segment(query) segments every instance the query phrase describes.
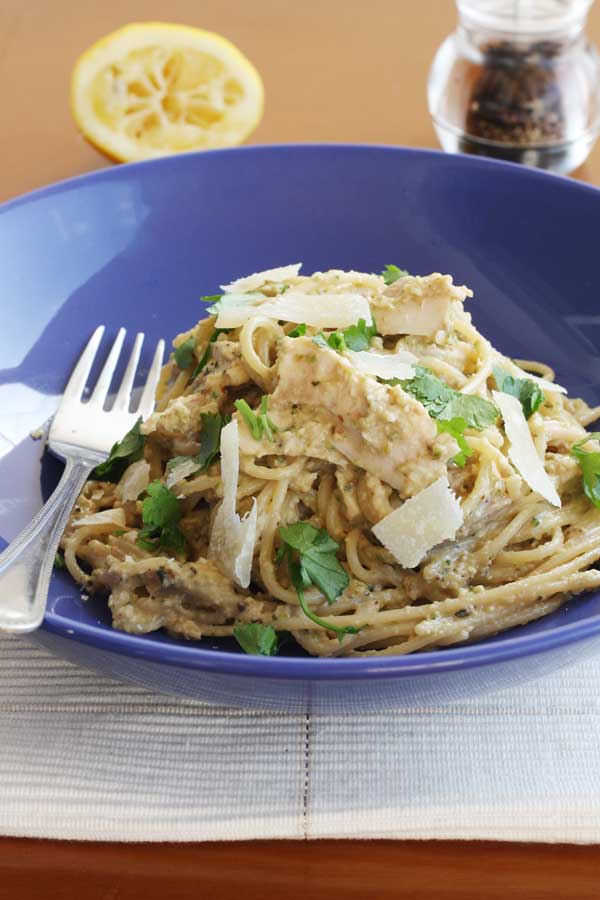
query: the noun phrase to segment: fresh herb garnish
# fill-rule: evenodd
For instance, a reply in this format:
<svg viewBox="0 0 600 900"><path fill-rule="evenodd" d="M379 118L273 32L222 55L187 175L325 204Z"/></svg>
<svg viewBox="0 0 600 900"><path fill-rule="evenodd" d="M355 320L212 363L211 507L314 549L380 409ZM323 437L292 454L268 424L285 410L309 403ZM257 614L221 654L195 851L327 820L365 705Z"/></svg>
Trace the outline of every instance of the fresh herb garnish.
<svg viewBox="0 0 600 900"><path fill-rule="evenodd" d="M341 643L345 634L356 634L361 630L353 626L340 627L316 615L307 604L304 594L305 588L314 585L322 592L330 605L345 590L349 583L349 576L336 557L339 546L324 529L318 529L309 523L298 522L292 525L279 528L279 535L283 543L278 553L277 561L286 560L291 582L297 593L301 607L306 616L320 626L337 634Z"/></svg>
<svg viewBox="0 0 600 900"><path fill-rule="evenodd" d="M529 419L539 408L545 400L545 396L540 387L536 383L529 379L523 379L515 377L498 367L494 367L493 372L494 377L498 390L502 392L516 397L520 402L526 419Z"/></svg>
<svg viewBox="0 0 600 900"><path fill-rule="evenodd" d="M365 320L361 318L356 325L351 326L344 330L337 330L327 334L321 332L313 338L313 342L320 346L328 347L340 353L348 349L354 351L361 351L368 350L371 338L377 334L377 328L373 319L373 325L367 326Z"/></svg>
<svg viewBox="0 0 600 900"><path fill-rule="evenodd" d="M188 474L206 470L218 454L220 449L220 439L222 429L227 422L220 414L206 413L201 413L202 427L200 438L200 451L195 457L177 456L169 460L167 464L167 469L172 470L182 463L191 459L197 464L197 468Z"/></svg>
<svg viewBox="0 0 600 900"><path fill-rule="evenodd" d="M467 458L473 454L473 451L468 444L464 435L465 430L468 426L466 421L461 418L455 418L447 420L442 420L438 418L436 422L438 433L448 433L453 437L459 447L460 452L453 457L451 461L455 463L458 467L463 467L466 463Z"/></svg>
<svg viewBox="0 0 600 900"><path fill-rule="evenodd" d="M156 551L159 547L179 553L185 549L185 538L178 525L181 516L181 512L177 498L171 491L157 479L147 487L147 495L142 504L142 516L143 528L138 532L137 543L141 546L151 551Z"/></svg>
<svg viewBox="0 0 600 900"><path fill-rule="evenodd" d="M114 482L118 482L129 465L142 458L145 436L140 433L141 416L122 440L114 444L107 459L92 470L90 477L94 479Z"/></svg>
<svg viewBox="0 0 600 900"><path fill-rule="evenodd" d="M276 654L278 650L278 636L276 631L271 625L267 625L257 622L253 622L233 628L233 635L246 654L257 655L271 656Z"/></svg>
<svg viewBox="0 0 600 900"><path fill-rule="evenodd" d="M591 440L600 440L600 432L593 432L586 435L584 439L572 446L569 454L578 461L582 472L584 493L593 505L600 508L600 451L588 451L583 449L585 444Z"/></svg>
<svg viewBox="0 0 600 900"><path fill-rule="evenodd" d="M401 269L393 264L385 265L385 267L381 274L386 285L390 285L399 279L410 274L407 270Z"/></svg>
<svg viewBox="0 0 600 900"><path fill-rule="evenodd" d="M374 318L372 318L372 325L368 326L365 320L361 318L358 323L349 327L343 331L343 335L345 342L347 348L356 352L368 350L370 345L371 338L377 335L377 327Z"/></svg>
<svg viewBox="0 0 600 900"><path fill-rule="evenodd" d="M184 370L190 367L194 359L195 340L195 336L190 336L174 350L174 359L179 369Z"/></svg>
<svg viewBox="0 0 600 900"><path fill-rule="evenodd" d="M347 349L343 333L338 330L325 335L322 331L312 338L313 342L319 346L328 347L337 352L342 352Z"/></svg>
<svg viewBox="0 0 600 900"><path fill-rule="evenodd" d="M205 295L200 298L201 302L210 304L212 305L207 307L207 311L211 314L218 314L213 311L213 305L217 305L224 295L220 294L216 294L214 295Z"/></svg>
<svg viewBox="0 0 600 900"><path fill-rule="evenodd" d="M498 416L498 411L492 403L482 398L461 393L453 389L427 369L421 366L415 366L415 377L409 380L391 379L384 382L391 385L400 384L404 390L421 402L431 417L437 420L438 432L448 433L457 441L460 451L451 461L462 467L472 452L464 436L466 428L482 430L494 424Z"/></svg>
<svg viewBox="0 0 600 900"><path fill-rule="evenodd" d="M210 337L204 352L192 374L191 378L192 382L200 373L204 368L209 360L212 352L212 345L217 339L220 334L229 333L230 329L224 329L216 328Z"/></svg>
<svg viewBox="0 0 600 900"><path fill-rule="evenodd" d="M305 335L307 327L305 323L302 323L297 325L294 329L287 334L287 337L294 338L300 337Z"/></svg>
<svg viewBox="0 0 600 900"><path fill-rule="evenodd" d="M415 375L412 379L399 382L404 389L423 404L432 418L444 420L463 419L468 427L482 430L494 424L498 416L498 411L492 402L476 396L463 394L453 389L427 369L417 366Z"/></svg>
<svg viewBox="0 0 600 900"><path fill-rule="evenodd" d="M268 399L267 395L263 395L260 402L259 412L254 411L245 400L241 399L235 401L236 408L246 422L254 439L259 441L265 434L269 441L274 442L277 428L268 415Z"/></svg>
<svg viewBox="0 0 600 900"><path fill-rule="evenodd" d="M65 564L64 557L57 551L55 555L54 563L53 564L54 568L59 569L59 570L65 568Z"/></svg>
<svg viewBox="0 0 600 900"><path fill-rule="evenodd" d="M278 293L281 294L285 293L286 291L290 289L290 285L285 283L281 284L278 288Z"/></svg>

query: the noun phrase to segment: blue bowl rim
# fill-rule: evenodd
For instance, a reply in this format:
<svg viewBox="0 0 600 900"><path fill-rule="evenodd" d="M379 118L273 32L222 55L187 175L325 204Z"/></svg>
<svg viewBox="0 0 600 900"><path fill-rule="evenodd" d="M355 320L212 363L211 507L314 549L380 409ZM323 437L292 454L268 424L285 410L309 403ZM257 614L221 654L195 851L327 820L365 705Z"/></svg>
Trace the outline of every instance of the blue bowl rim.
<svg viewBox="0 0 600 900"><path fill-rule="evenodd" d="M223 674L291 680L348 680L399 677L441 673L497 663L523 656L533 655L593 637L600 632L600 613L580 622L557 626L542 632L503 639L497 643L484 642L449 647L441 651L424 651L414 655L373 658L320 658L262 657L207 649L184 642L167 644L142 637L66 619L48 611L41 627L46 631L105 650L157 663ZM126 178L131 169L176 167L182 162L217 156L278 154L285 151L355 153L369 152L394 154L402 158L452 159L473 169L491 170L498 169L513 173L517 177L565 184L572 190L600 196L600 190L594 186L542 170L526 168L515 163L461 154L448 155L441 150L372 144L324 142L264 144L186 153L104 168L79 175L44 186L0 204L0 214L32 201L91 182Z"/></svg>

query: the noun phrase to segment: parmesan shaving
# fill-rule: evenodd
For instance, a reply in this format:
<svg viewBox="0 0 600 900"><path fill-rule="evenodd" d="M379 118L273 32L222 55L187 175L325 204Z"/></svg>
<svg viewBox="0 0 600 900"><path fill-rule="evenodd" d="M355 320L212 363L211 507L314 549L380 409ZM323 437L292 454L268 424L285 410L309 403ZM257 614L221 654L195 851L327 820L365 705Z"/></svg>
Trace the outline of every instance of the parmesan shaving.
<svg viewBox="0 0 600 900"><path fill-rule="evenodd" d="M220 285L221 289L226 293L254 291L267 283L280 283L298 276L302 263L289 265L266 270L237 279L227 285Z"/></svg>
<svg viewBox="0 0 600 900"><path fill-rule="evenodd" d="M198 470L201 467L197 460L192 457L188 459L184 460L167 472L166 488L170 488Z"/></svg>
<svg viewBox="0 0 600 900"><path fill-rule="evenodd" d="M519 367L517 367L523 378L531 381L537 384L544 390L563 394L567 394L567 390L562 386L556 383L552 382L523 370Z"/></svg>
<svg viewBox="0 0 600 900"><path fill-rule="evenodd" d="M249 586L257 529L257 505L255 497L250 511L242 520L236 510L236 503L239 474L239 434L237 421L233 420L221 430L221 476L223 487L223 499L216 513L210 537L209 557L215 560L222 572L244 588Z"/></svg>
<svg viewBox="0 0 600 900"><path fill-rule="evenodd" d="M521 404L517 398L499 391L492 391L494 400L502 415L504 422L504 429L510 445L508 455L510 460L529 487L553 505L561 507L561 500L537 453L529 427L524 415Z"/></svg>
<svg viewBox="0 0 600 900"><path fill-rule="evenodd" d="M149 463L145 459L141 459L128 466L120 480L116 488L116 494L122 502L131 501L135 501L148 486L150 469Z"/></svg>
<svg viewBox="0 0 600 900"><path fill-rule="evenodd" d="M463 515L460 503L450 488L447 475L443 475L429 486L408 500L373 526L372 532L404 568L415 568L432 548L446 540L453 540L463 521Z"/></svg>
<svg viewBox="0 0 600 900"><path fill-rule="evenodd" d="M384 353L372 351L354 351L348 350L346 355L355 367L366 374L373 375L385 379L391 379L396 378L404 380L413 378L415 374L414 366L417 362L417 358L408 351L400 351L393 353Z"/></svg>
<svg viewBox="0 0 600 900"><path fill-rule="evenodd" d="M73 522L74 527L94 526L113 527L111 526L123 527L126 525L125 512L121 507L106 509L101 511L81 518Z"/></svg>
<svg viewBox="0 0 600 900"><path fill-rule="evenodd" d="M362 317L369 326L372 322L370 306L366 297L356 293L330 294L305 294L291 290L272 298L265 298L262 302L260 297L250 304L239 305L220 302L217 306L216 328L236 328L245 324L250 318L259 315L296 324L303 323L311 327L328 328L346 328L356 324ZM223 299L229 302L229 295Z"/></svg>

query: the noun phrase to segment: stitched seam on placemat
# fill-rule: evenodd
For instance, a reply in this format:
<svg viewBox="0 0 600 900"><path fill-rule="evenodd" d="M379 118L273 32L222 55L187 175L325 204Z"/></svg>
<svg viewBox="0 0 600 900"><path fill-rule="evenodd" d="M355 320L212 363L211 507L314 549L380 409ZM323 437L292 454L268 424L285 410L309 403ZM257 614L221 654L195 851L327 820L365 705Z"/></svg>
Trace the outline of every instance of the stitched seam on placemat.
<svg viewBox="0 0 600 900"><path fill-rule="evenodd" d="M303 784L302 805L302 831L304 840L308 840L308 821L309 807L310 785L310 748L311 729L310 714L306 712L304 722Z"/></svg>

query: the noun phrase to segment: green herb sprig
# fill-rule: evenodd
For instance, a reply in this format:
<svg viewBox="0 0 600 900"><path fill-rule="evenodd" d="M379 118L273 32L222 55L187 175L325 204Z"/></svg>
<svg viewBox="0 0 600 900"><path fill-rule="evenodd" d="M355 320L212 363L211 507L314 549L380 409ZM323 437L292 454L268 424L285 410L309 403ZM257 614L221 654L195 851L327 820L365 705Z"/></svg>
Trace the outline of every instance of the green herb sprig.
<svg viewBox="0 0 600 900"><path fill-rule="evenodd" d="M287 337L292 338L297 338L305 335L307 327L305 323L300 323L293 329L287 334Z"/></svg>
<svg viewBox="0 0 600 900"><path fill-rule="evenodd" d="M185 537L178 526L181 516L181 512L177 498L160 480L156 480L148 485L147 495L142 504L142 518L143 526L138 533L137 543L145 549L154 552L160 548L179 553L183 552L185 548Z"/></svg>
<svg viewBox="0 0 600 900"><path fill-rule="evenodd" d="M128 433L119 441L114 444L107 459L102 463L95 467L90 476L93 479L108 481L114 483L118 482L129 465L142 458L145 441L145 436L140 433L140 427L143 419L139 417Z"/></svg>
<svg viewBox="0 0 600 900"><path fill-rule="evenodd" d="M586 435L586 437L571 447L570 455L578 461L582 472L584 494L593 505L600 508L600 451L590 451L584 449L585 444L591 440L600 440L600 432L593 432Z"/></svg>
<svg viewBox="0 0 600 900"><path fill-rule="evenodd" d="M194 359L194 353L196 341L194 336L190 336L174 350L174 360L179 369L184 370L190 367Z"/></svg>
<svg viewBox="0 0 600 900"><path fill-rule="evenodd" d="M278 634L271 625L266 625L257 622L253 622L238 626L233 629L233 635L246 654L255 655L271 656L276 654L279 648Z"/></svg>
<svg viewBox="0 0 600 900"><path fill-rule="evenodd" d="M346 350L359 351L365 351L369 349L371 338L377 335L377 327L373 318L371 326L368 326L365 319L361 318L357 323L343 330L337 330L327 334L321 332L313 338L313 342L321 346L326 346L338 352L342 352Z"/></svg>
<svg viewBox="0 0 600 900"><path fill-rule="evenodd" d="M259 412L254 411L245 400L241 399L235 401L235 407L246 422L254 439L259 441L265 434L269 441L274 442L277 428L268 415L268 395L263 395L260 402Z"/></svg>
<svg viewBox="0 0 600 900"><path fill-rule="evenodd" d="M231 329L225 329L215 328L208 342L204 352L193 372L191 378L192 382L197 377L207 364L212 354L212 346L216 341L220 334L230 333Z"/></svg>
<svg viewBox="0 0 600 900"><path fill-rule="evenodd" d="M400 268L392 264L387 264L381 274L386 285L390 285L401 278L409 275L410 273L406 270Z"/></svg>
<svg viewBox="0 0 600 900"><path fill-rule="evenodd" d="M177 456L169 460L167 464L167 469L172 470L182 463L191 459L196 463L196 469L192 470L189 474L205 471L213 461L220 451L220 444L221 432L227 421L220 414L206 413L201 413L202 427L200 438L200 451L195 457Z"/></svg>
<svg viewBox="0 0 600 900"><path fill-rule="evenodd" d="M540 407L545 400L545 396L539 385L529 379L523 379L515 377L498 367L493 367L493 374L498 390L502 392L513 396L517 398L521 404L526 419L529 419Z"/></svg>
<svg viewBox="0 0 600 900"><path fill-rule="evenodd" d="M298 522L292 525L278 528L282 543L277 557L278 561L286 560L291 582L298 596L301 607L305 615L318 625L336 634L341 643L345 634L356 634L361 630L353 626L340 627L318 616L311 610L306 601L304 590L312 585L316 586L324 595L328 603L332 604L349 585L349 576L336 557L340 545L323 529L318 529L309 523Z"/></svg>
<svg viewBox="0 0 600 900"><path fill-rule="evenodd" d="M498 416L498 411L494 404L482 398L461 393L450 387L426 368L417 365L415 376L409 380L392 379L385 382L389 384L400 384L404 390L421 402L431 417L437 420L438 432L450 434L457 441L460 451L451 461L462 467L472 452L464 436L466 428L482 430L494 424Z"/></svg>

